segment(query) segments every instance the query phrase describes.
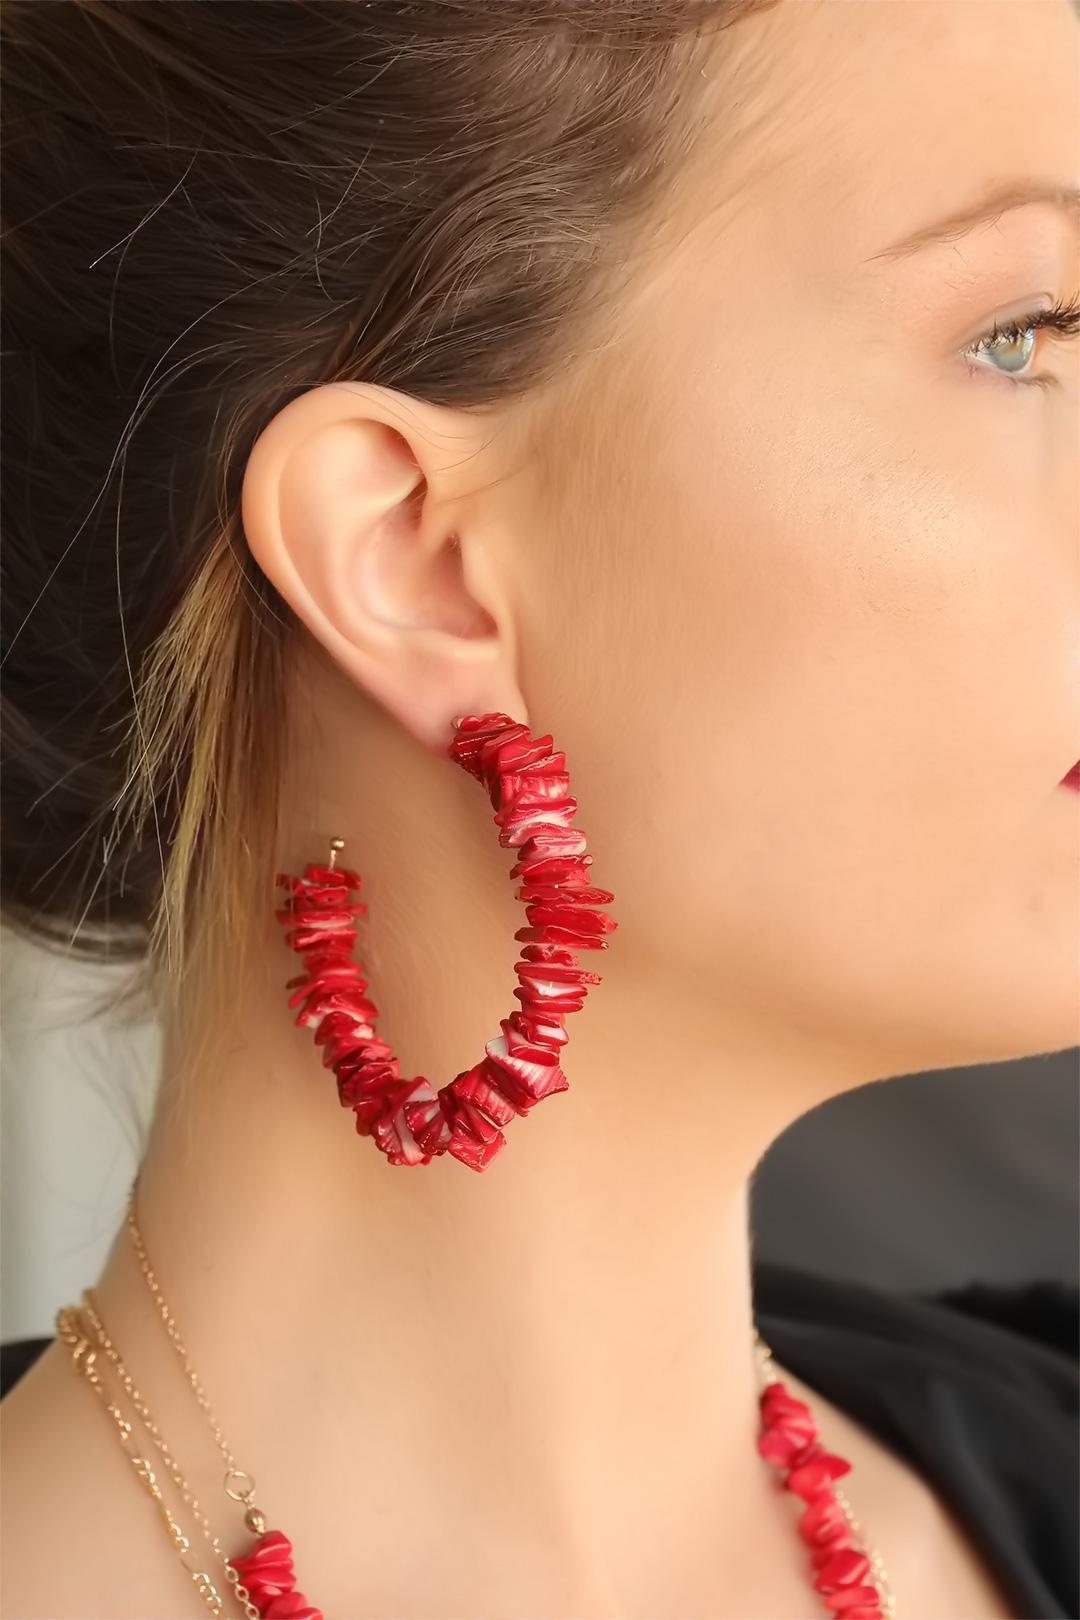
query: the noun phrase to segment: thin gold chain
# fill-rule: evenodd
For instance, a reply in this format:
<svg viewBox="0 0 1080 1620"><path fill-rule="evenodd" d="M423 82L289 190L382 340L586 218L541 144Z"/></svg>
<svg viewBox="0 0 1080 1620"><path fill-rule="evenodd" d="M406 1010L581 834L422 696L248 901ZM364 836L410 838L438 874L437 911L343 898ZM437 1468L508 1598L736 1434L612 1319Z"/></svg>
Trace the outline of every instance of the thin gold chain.
<svg viewBox="0 0 1080 1620"><path fill-rule="evenodd" d="M249 1620L260 1620L259 1613L206 1516L153 1418L148 1406L138 1390L102 1320L92 1290L88 1288L83 1291L83 1310L130 1401L162 1457L168 1471L212 1549L222 1563L228 1581L235 1591L237 1599Z"/></svg>
<svg viewBox="0 0 1080 1620"><path fill-rule="evenodd" d="M895 1620L895 1599L883 1559L878 1551L870 1545L848 1499L839 1486L833 1482L833 1493L860 1548L867 1556L875 1582L881 1595L881 1611L886 1620ZM782 1372L773 1360L771 1349L755 1327L753 1336L755 1356L758 1374L759 1390L763 1390L771 1383L782 1380Z"/></svg>
<svg viewBox="0 0 1080 1620"><path fill-rule="evenodd" d="M255 1484L253 1477L239 1467L198 1377L190 1356L181 1338L177 1324L166 1303L160 1285L150 1264L136 1214L137 1176L131 1186L127 1202L126 1223L137 1257L140 1268L196 1399L207 1418L227 1468L225 1488L228 1494L249 1508L254 1506ZM240 1489L230 1488L229 1479L248 1480L248 1487Z"/></svg>
<svg viewBox="0 0 1080 1620"><path fill-rule="evenodd" d="M82 1329L77 1312L73 1307L64 1306L57 1312L56 1323L59 1334L70 1349L76 1368L84 1375L117 1427L121 1444L142 1484L154 1501L163 1523L183 1566L212 1614L220 1619L225 1613L222 1597L206 1569L192 1568L187 1561L191 1548L191 1542L169 1510L148 1459L132 1450L132 1427L109 1396L96 1367L96 1351Z"/></svg>

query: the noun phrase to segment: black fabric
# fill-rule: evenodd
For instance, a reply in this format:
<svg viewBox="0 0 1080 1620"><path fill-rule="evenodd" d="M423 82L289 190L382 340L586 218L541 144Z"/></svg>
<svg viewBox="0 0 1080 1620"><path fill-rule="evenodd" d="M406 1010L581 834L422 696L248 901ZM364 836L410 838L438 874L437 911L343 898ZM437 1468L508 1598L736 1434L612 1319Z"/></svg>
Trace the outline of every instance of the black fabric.
<svg viewBox="0 0 1080 1620"><path fill-rule="evenodd" d="M755 1313L759 1330L781 1364L893 1448L952 1506L999 1581L1017 1620L1080 1620L1080 1310L1077 1287L1045 1280L1011 1289L979 1283L936 1293L892 1293L770 1262L755 1265Z"/></svg>
<svg viewBox="0 0 1080 1620"><path fill-rule="evenodd" d="M756 1323L779 1363L875 1434L909 1462L957 1512L1011 1602L1015 1620L1080 1620L1080 1302L1077 1287L1046 1280L1011 1289L978 1283L934 1294L893 1293L760 1259L754 1266ZM0 1394L7 1392L51 1341L48 1337L5 1343L0 1354Z"/></svg>
<svg viewBox="0 0 1080 1620"><path fill-rule="evenodd" d="M51 1342L49 1337L10 1341L0 1346L0 1398L9 1391Z"/></svg>

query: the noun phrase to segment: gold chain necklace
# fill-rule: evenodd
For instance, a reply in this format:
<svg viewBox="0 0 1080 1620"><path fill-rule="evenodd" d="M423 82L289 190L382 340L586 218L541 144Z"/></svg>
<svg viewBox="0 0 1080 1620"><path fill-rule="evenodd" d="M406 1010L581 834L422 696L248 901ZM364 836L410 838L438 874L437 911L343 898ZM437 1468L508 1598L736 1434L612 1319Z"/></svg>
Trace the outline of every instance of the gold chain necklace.
<svg viewBox="0 0 1080 1620"><path fill-rule="evenodd" d="M72 1352L73 1358L115 1421L121 1441L141 1481L156 1502L164 1526L197 1590L215 1616L224 1616L223 1598L204 1569L193 1569L187 1560L192 1545L167 1508L149 1462L131 1450L132 1428L106 1393L96 1366L96 1351L75 1308L65 1306L57 1314L57 1328ZM259 1535L266 1529L265 1515L255 1505L254 1476L239 1467L207 1397L148 1258L136 1215L138 1176L132 1183L127 1203L126 1223L141 1271L192 1390L207 1419L226 1466L224 1488L229 1497L245 1506L245 1525ZM260 1620L260 1612L194 1496L105 1329L91 1289L83 1290L84 1310L100 1348L104 1350L128 1396L162 1456L181 1495L225 1569L226 1576L248 1620ZM857 1544L865 1554L880 1594L880 1611L885 1620L895 1620L895 1600L882 1556L868 1541L843 1490L834 1482L831 1490ZM755 1326L753 1340L759 1392L782 1380L769 1346Z"/></svg>
<svg viewBox="0 0 1080 1620"><path fill-rule="evenodd" d="M100 1380L95 1364L98 1349L103 1351L120 1383L165 1461L166 1468L225 1570L226 1577L247 1620L259 1620L278 1599L287 1602L294 1620L323 1620L322 1613L297 1590L290 1539L278 1530L267 1530L265 1514L255 1504L256 1485L252 1475L240 1468L209 1402L147 1256L135 1210L138 1188L137 1175L128 1196L127 1224L140 1269L194 1395L206 1417L226 1465L223 1487L229 1497L244 1507L244 1524L259 1540L244 1557L228 1557L171 1452L104 1325L92 1289L84 1289L81 1313L70 1308L56 1316L78 1366L86 1346L97 1340L83 1369ZM157 1501L174 1545L185 1558L191 1543L166 1508L151 1469L149 1481L141 1471L140 1476ZM223 1598L205 1571L199 1571L196 1584L212 1613L224 1616ZM126 1444L131 1431L116 1407L106 1401L107 1409L115 1415L122 1443ZM186 1571L195 1578L189 1564Z"/></svg>
<svg viewBox="0 0 1080 1620"><path fill-rule="evenodd" d="M196 1589L214 1616L221 1617L226 1613L221 1595L206 1569L189 1563L193 1545L167 1506L154 1470L146 1457L134 1450L132 1444L133 1428L108 1394L96 1365L98 1352L91 1337L86 1333L77 1307L64 1306L57 1312L56 1323L59 1335L70 1351L76 1367L86 1379L116 1425L121 1444L143 1486L154 1501L166 1531ZM167 1463L186 1503L194 1504L194 1498L178 1469ZM167 1450L155 1427L150 1430L165 1457ZM258 1620L258 1610L247 1610L251 1614Z"/></svg>
<svg viewBox="0 0 1080 1620"><path fill-rule="evenodd" d="M126 1214L126 1223L136 1254L139 1266L194 1395L205 1415L226 1465L224 1487L226 1494L245 1507L245 1525L259 1535L266 1527L265 1515L255 1505L256 1486L253 1476L239 1467L206 1395L150 1263L136 1216L136 1203L138 1180L137 1176L129 1192Z"/></svg>

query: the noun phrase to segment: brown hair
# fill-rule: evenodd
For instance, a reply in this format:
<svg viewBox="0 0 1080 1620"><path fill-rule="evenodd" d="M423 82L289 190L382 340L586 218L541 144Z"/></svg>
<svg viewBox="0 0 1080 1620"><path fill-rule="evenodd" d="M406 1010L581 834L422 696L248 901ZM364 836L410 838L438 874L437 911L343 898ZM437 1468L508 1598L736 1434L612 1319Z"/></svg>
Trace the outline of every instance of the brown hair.
<svg viewBox="0 0 1080 1620"><path fill-rule="evenodd" d="M603 314L624 249L693 132L693 74L705 36L776 0L73 0L61 6L8 0L2 63L5 154L4 312L3 909L17 926L86 954L145 960L154 988L174 993L200 941L235 956L253 906L269 905L291 616L252 561L239 524L239 494L246 458L261 428L295 393L329 380L363 379L446 405L485 406L552 379Z"/></svg>

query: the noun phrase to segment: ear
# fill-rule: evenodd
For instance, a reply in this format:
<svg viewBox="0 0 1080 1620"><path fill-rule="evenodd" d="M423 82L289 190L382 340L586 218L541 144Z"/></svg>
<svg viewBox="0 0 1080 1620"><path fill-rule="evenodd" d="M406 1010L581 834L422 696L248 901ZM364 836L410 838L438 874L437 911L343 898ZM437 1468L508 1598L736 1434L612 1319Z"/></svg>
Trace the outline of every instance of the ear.
<svg viewBox="0 0 1080 1620"><path fill-rule="evenodd" d="M505 581L499 578L498 534L483 454L487 440L480 420L468 412L434 406L388 389L361 383L329 383L309 389L281 409L260 435L248 459L242 490L242 519L248 545L262 570L289 606L344 670L433 751L446 751L457 714L500 711L529 724L516 675L516 637Z"/></svg>

